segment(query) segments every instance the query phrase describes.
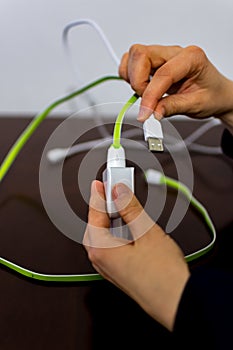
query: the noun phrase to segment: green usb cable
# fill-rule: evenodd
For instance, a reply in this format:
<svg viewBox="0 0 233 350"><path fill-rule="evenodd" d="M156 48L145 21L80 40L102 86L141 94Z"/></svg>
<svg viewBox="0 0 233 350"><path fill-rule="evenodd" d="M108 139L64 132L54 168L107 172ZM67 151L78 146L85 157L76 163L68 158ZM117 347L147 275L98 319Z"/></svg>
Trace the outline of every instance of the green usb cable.
<svg viewBox="0 0 233 350"><path fill-rule="evenodd" d="M105 77L98 79L82 88L64 97L59 99L52 103L34 118L29 124L13 145L6 156L0 168L0 182L2 181L15 160L17 156L32 135L42 122L49 114L53 110L58 106L67 101L104 82L111 80L121 80L121 78L117 76L105 76ZM80 274L46 274L33 271L16 264L0 256L0 264L1 264L18 273L29 278L38 280L52 282L82 282L100 280L104 278L98 273ZM175 180L161 175L160 183L176 189L182 192L203 217L213 235L213 239L210 245L205 248L185 257L188 262L199 257L209 251L215 241L216 235L214 226L206 210L201 203L194 198L189 190L186 186ZM121 148L121 131L124 117L129 108L137 101L139 97L137 94L133 94L120 111L116 119L113 135L113 141L112 146L116 148Z"/></svg>
<svg viewBox="0 0 233 350"><path fill-rule="evenodd" d="M56 107L68 101L94 87L104 82L111 80L121 80L120 76L106 76L101 78L100 78L78 90L59 99L53 102L33 119L20 136L9 151L2 164L0 167L0 182L1 182L11 166L19 153L26 143L42 122Z"/></svg>
<svg viewBox="0 0 233 350"><path fill-rule="evenodd" d="M159 171L152 169L148 169L145 173L146 181L153 185L164 185L170 188L180 192L184 195L198 213L202 215L203 219L207 226L211 234L212 238L211 242L204 247L199 250L185 256L186 261L189 262L200 257L211 250L216 240L216 231L213 223L206 209L193 195L189 188L185 185L177 180L164 175Z"/></svg>
<svg viewBox="0 0 233 350"><path fill-rule="evenodd" d="M139 97L137 94L133 94L120 111L118 115L114 126L113 137L113 142L112 146L115 148L120 148L121 144L121 133L123 121L125 114L132 105L137 101Z"/></svg>

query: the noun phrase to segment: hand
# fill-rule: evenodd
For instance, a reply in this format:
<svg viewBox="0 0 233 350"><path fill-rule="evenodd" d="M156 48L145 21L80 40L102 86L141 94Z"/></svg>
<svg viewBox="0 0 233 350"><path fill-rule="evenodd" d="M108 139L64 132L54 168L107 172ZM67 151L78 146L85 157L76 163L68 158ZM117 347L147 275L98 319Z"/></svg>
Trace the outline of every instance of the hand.
<svg viewBox="0 0 233 350"><path fill-rule="evenodd" d="M95 180L92 184L87 228L85 233L83 242L94 268L106 279L117 286L132 298L152 317L168 329L172 331L174 323L176 312L182 292L190 274L188 267L181 250L172 238L165 233L146 213L137 199L130 190L129 188L122 184L117 184L113 190L113 194L114 202L121 216L130 229L134 240L130 241L112 236L109 230L110 221L108 216L105 211L105 197L103 184Z"/></svg>
<svg viewBox="0 0 233 350"><path fill-rule="evenodd" d="M196 118L202 118L214 116L221 118L228 125L233 126L233 82L222 75L211 63L202 49L196 46L191 46L184 48L177 46L142 45L136 44L131 47L129 51L123 55L119 68L119 75L124 79L131 84L132 88L142 97L138 120L143 121L149 117L154 111L157 118L166 117L178 114L185 115Z"/></svg>

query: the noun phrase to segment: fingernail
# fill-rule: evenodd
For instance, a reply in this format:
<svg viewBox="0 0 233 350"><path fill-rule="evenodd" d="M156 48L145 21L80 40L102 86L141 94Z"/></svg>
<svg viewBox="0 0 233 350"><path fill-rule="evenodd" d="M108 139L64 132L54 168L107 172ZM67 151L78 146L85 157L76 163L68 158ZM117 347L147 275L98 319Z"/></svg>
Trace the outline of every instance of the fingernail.
<svg viewBox="0 0 233 350"><path fill-rule="evenodd" d="M141 106L139 110L139 113L137 119L139 121L145 121L153 112L154 111L150 109L145 107Z"/></svg>
<svg viewBox="0 0 233 350"><path fill-rule="evenodd" d="M160 120L164 117L166 112L165 113L165 108L163 107L159 107L158 110L157 110L153 113L155 113L155 118L159 120Z"/></svg>
<svg viewBox="0 0 233 350"><path fill-rule="evenodd" d="M163 117L163 115L162 114L155 111L153 114L155 118L156 119L160 121Z"/></svg>
<svg viewBox="0 0 233 350"><path fill-rule="evenodd" d="M119 183L115 185L113 189L113 198L116 199L121 196L123 196L129 194L129 190L127 186L121 183Z"/></svg>
<svg viewBox="0 0 233 350"><path fill-rule="evenodd" d="M96 185L96 181L94 181L96 180L92 181L91 186L91 195L97 194L95 193L97 192Z"/></svg>

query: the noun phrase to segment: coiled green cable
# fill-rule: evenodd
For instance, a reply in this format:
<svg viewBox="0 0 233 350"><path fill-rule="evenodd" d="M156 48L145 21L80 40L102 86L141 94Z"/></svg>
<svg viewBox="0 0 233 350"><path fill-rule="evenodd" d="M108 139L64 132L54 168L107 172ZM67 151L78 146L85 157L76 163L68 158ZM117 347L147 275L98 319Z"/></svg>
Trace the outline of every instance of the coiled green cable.
<svg viewBox="0 0 233 350"><path fill-rule="evenodd" d="M108 80L120 80L121 78L117 76L105 76L66 96L57 100L49 105L46 109L37 115L26 128L13 145L6 156L0 168L0 182L1 182L10 168L19 153L28 140L51 111L61 104ZM42 281L53 282L76 282L89 281L102 280L103 278L100 274L96 273L84 274L46 274L37 272L27 269L8 260L0 257L0 264L1 264L18 273L26 277ZM163 183L169 186L177 189L183 192L184 194L199 211L204 217L207 224L214 234L214 238L211 244L205 248L195 253L189 255L185 257L187 261L190 261L197 258L207 252L212 246L216 236L214 227L210 218L206 210L192 195L188 188L184 185L172 179L162 175L161 180L161 184ZM119 113L115 123L113 135L113 146L118 149L121 145L121 130L124 116L128 109L136 102L139 97L136 93L131 97L123 107Z"/></svg>
<svg viewBox="0 0 233 350"><path fill-rule="evenodd" d="M178 181L175 180L169 177L163 176L162 178L162 182L166 184L166 185L179 191L183 193L191 203L194 208L202 215L207 226L212 234L212 241L205 247L195 252L185 256L186 261L190 262L191 261L200 257L208 252L213 246L215 242L216 238L216 231L213 223L207 211L203 205L194 197L188 187Z"/></svg>
<svg viewBox="0 0 233 350"><path fill-rule="evenodd" d="M53 110L58 106L65 102L104 82L111 80L121 80L120 76L106 76L96 80L80 89L57 100L52 103L34 118L29 124L10 149L0 167L0 183L3 179L15 160L17 156L26 143L36 130L43 121L49 114ZM98 280L103 279L99 274L95 273L91 274L71 275L61 275L45 274L32 271L16 264L4 258L0 257L0 264L1 264L22 275L30 278L43 281L58 282L77 282Z"/></svg>
<svg viewBox="0 0 233 350"><path fill-rule="evenodd" d="M46 274L33 271L25 268L12 262L1 257L0 258L0 263L5 266L14 271L26 277L37 280L51 282L82 282L91 281L102 280L103 278L102 276L96 273L88 274L63 274L65 275L57 274Z"/></svg>
<svg viewBox="0 0 233 350"><path fill-rule="evenodd" d="M120 76L107 76L100 78L78 90L59 99L50 104L49 106L35 117L16 141L9 151L2 164L0 167L0 182L1 182L16 158L19 153L28 140L42 122L48 115L48 114L58 106L68 101L94 87L100 84L109 80L121 80Z"/></svg>
<svg viewBox="0 0 233 350"><path fill-rule="evenodd" d="M167 176L164 176L161 172L160 174L160 178L157 184L163 185L163 184L169 187L181 192L198 212L201 214L204 220L212 235L212 239L210 243L208 245L201 249L193 253L186 255L185 258L186 261L189 262L202 256L211 250L216 240L216 231L213 223L207 211L203 205L195 198L190 190L187 186L180 182L174 179ZM158 174L160 172L156 171L154 171Z"/></svg>

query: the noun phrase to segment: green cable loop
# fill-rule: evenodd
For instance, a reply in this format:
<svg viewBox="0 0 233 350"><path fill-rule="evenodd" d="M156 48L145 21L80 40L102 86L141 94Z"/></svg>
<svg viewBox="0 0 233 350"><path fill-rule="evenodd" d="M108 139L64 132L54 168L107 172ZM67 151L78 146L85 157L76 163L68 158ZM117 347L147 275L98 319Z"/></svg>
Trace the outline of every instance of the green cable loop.
<svg viewBox="0 0 233 350"><path fill-rule="evenodd" d="M163 184L167 185L167 186L175 189L178 191L182 192L187 198L196 210L200 212L204 219L204 220L211 232L213 237L211 243L209 244L205 247L195 252L185 256L186 261L189 262L200 257L208 252L213 246L215 242L216 238L216 231L213 223L207 211L203 205L192 195L192 193L188 187L176 180L166 176L161 176L160 183Z"/></svg>
<svg viewBox="0 0 233 350"><path fill-rule="evenodd" d="M118 76L105 76L87 85L82 88L71 93L53 102L33 119L26 128L13 145L7 154L0 167L0 183L2 181L12 164L23 147L42 122L53 109L63 103L106 81L111 80L121 80L122 78ZM35 272L20 266L12 262L0 257L0 264L1 264L20 274L30 278L40 280L42 281L59 282L91 281L103 279L103 277L97 273L95 274L69 275L54 275L46 274Z"/></svg>
<svg viewBox="0 0 233 350"><path fill-rule="evenodd" d="M117 76L107 76L97 80L74 92L64 97L59 99L52 103L43 111L36 116L26 128L13 145L6 156L0 168L0 182L1 182L12 164L25 144L48 114L56 107L61 104L77 96L91 88L96 86L99 84L108 80L121 80L121 78ZM37 272L27 269L1 257L0 258L0 264L1 264L18 273L26 277L42 281L55 282L75 282L90 281L103 280L103 277L97 273L71 275L65 274L66 275L58 274L46 274ZM199 257L208 251L212 246L216 237L215 228L205 208L192 195L189 189L184 185L173 179L163 176L161 178L161 184L165 184L176 189L181 191L191 202L194 206L203 216L208 226L211 230L213 234L213 241L207 247L185 257L188 262ZM123 107L117 117L114 129L113 138L113 146L117 148L121 147L120 138L121 140L121 131L123 119L126 112L137 100L140 97L136 94L134 94Z"/></svg>
<svg viewBox="0 0 233 350"><path fill-rule="evenodd" d="M16 141L9 151L2 164L0 167L0 182L1 182L14 161L17 156L25 144L35 131L41 123L54 108L67 101L102 83L109 80L121 80L120 76L106 76L101 78L100 78L78 90L75 91L57 100L52 103L44 110L35 117Z"/></svg>
<svg viewBox="0 0 233 350"><path fill-rule="evenodd" d="M66 274L62 275L57 274L49 274L39 273L25 268L5 259L1 257L0 258L0 263L5 266L14 271L22 275L31 279L34 279L47 282L83 282L101 280L104 278L99 274L95 273L87 274L81 274L77 275L69 274L71 275Z"/></svg>
<svg viewBox="0 0 233 350"><path fill-rule="evenodd" d="M124 116L128 109L138 100L139 96L136 93L131 96L131 97L126 103L121 110L118 115L114 126L113 137L113 144L112 144L114 148L120 148L121 146L121 130Z"/></svg>

